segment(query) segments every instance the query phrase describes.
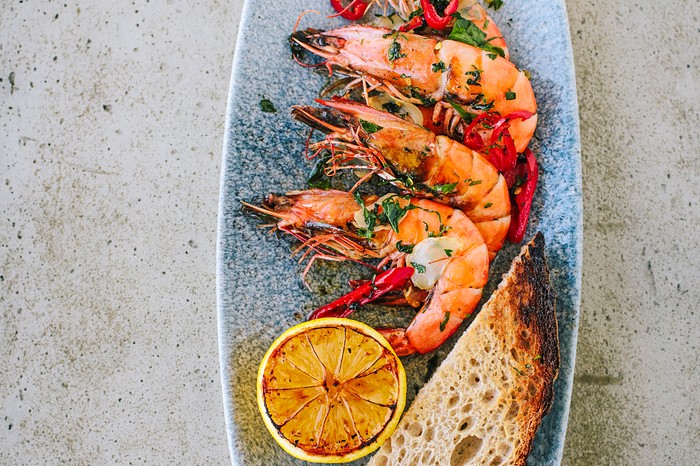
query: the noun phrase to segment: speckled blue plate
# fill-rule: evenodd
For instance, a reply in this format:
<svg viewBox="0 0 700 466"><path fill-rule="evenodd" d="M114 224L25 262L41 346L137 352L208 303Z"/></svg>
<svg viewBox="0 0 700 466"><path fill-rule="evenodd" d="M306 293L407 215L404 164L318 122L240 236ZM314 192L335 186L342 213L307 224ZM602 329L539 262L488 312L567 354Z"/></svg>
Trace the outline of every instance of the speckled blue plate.
<svg viewBox="0 0 700 466"><path fill-rule="evenodd" d="M265 233L257 220L241 213L240 200L259 202L265 194L303 188L310 166L302 155L308 129L291 119L288 108L295 104L312 104L326 79L292 62L287 39L301 10L328 7L328 0L247 0L245 7L233 65L228 105L222 170L218 236L218 317L221 372L228 439L233 463L267 465L302 464L286 454L266 431L256 405L255 390L257 368L268 346L280 333L300 321L311 310L348 291L347 278L367 275L367 271L348 264L327 264L315 266L309 276L311 292L300 282L301 267L289 258L290 240ZM556 290L561 352L561 371L555 386L555 403L538 430L529 464L559 464L562 455L569 409L577 335L581 267L582 221L580 157L577 102L571 45L564 1L509 0L494 16L508 42L513 62L532 73L532 81L539 107L539 124L531 145L540 163L540 180L526 239L540 229L545 235L552 281ZM456 337L434 353L405 359L410 402L424 382L429 368L442 361ZM488 297L520 248L511 244L502 249L493 265L490 282L485 292ZM376 308L357 313L354 317L371 323L393 324L406 323L412 316L396 311L378 312ZM303 19L302 27L332 28L343 22L311 14ZM262 113L259 102L263 97L272 100L278 112Z"/></svg>

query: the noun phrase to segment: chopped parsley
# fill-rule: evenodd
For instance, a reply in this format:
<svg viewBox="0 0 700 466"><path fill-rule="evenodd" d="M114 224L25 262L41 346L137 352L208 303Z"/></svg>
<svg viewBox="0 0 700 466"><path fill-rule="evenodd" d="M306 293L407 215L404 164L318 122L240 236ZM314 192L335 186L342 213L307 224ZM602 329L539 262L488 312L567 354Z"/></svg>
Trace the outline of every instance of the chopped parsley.
<svg viewBox="0 0 700 466"><path fill-rule="evenodd" d="M487 53L487 55L491 60L495 60L496 59L498 55L494 53Z"/></svg>
<svg viewBox="0 0 700 466"><path fill-rule="evenodd" d="M410 13L408 20L409 21L414 18L414 17L423 15L424 12L422 8L418 8L418 9Z"/></svg>
<svg viewBox="0 0 700 466"><path fill-rule="evenodd" d="M468 125L477 115L473 113L467 112L462 106L457 103L450 100L446 100Z"/></svg>
<svg viewBox="0 0 700 466"><path fill-rule="evenodd" d="M450 318L450 311L446 311L448 312L445 312L443 321L441 322L439 327L441 332L443 332Z"/></svg>
<svg viewBox="0 0 700 466"><path fill-rule="evenodd" d="M489 58L494 59L498 56L505 57L505 51L501 48L490 44L485 32L483 31L471 21L459 16L448 39L461 42L484 50L489 52Z"/></svg>
<svg viewBox="0 0 700 466"><path fill-rule="evenodd" d="M418 263L412 262L411 261L411 266L415 269L417 273L425 273L426 271L426 267L423 265Z"/></svg>
<svg viewBox="0 0 700 466"><path fill-rule="evenodd" d="M398 225L401 219L406 215L407 211L416 208L414 205L410 204L403 208L399 204L399 202L393 198L388 198L382 201L382 206L383 212L382 219L386 219L386 221L394 231L398 233Z"/></svg>
<svg viewBox="0 0 700 466"><path fill-rule="evenodd" d="M410 97L420 100L423 105L430 106L435 104L435 99L428 97L424 97L420 92L418 88L413 86L409 86L405 89L410 92Z"/></svg>
<svg viewBox="0 0 700 466"><path fill-rule="evenodd" d="M364 220L367 225L367 228L358 228L357 232L359 236L371 240L373 236L373 232L376 224L377 219L377 215L372 211L366 208L364 202L359 193L356 190L353 194L355 201L362 207L363 211Z"/></svg>
<svg viewBox="0 0 700 466"><path fill-rule="evenodd" d="M409 174L397 174L394 179L402 184L407 188L413 192L414 190L414 182L411 175Z"/></svg>
<svg viewBox="0 0 700 466"><path fill-rule="evenodd" d="M399 252L405 253L409 254L413 252L415 245L409 244L404 244L403 245L401 241L396 242L396 247Z"/></svg>
<svg viewBox="0 0 700 466"><path fill-rule="evenodd" d="M432 65L432 71L436 73L437 72L441 72L443 73L447 71L447 68L443 61L438 61L440 62L434 63Z"/></svg>
<svg viewBox="0 0 700 466"><path fill-rule="evenodd" d="M326 190L330 189L331 185L330 179L328 177L324 172L324 168L328 160L329 160L330 154L326 154L325 156L321 157L313 168L307 179L307 184L309 188L313 188Z"/></svg>
<svg viewBox="0 0 700 466"><path fill-rule="evenodd" d="M439 194L448 194L453 192L456 188L458 184L458 182L454 182L456 183L439 184L432 186L430 189L434 191Z"/></svg>
<svg viewBox="0 0 700 466"><path fill-rule="evenodd" d="M506 100L514 100L516 97L516 93L512 92L513 91L509 91L505 93L505 96Z"/></svg>
<svg viewBox="0 0 700 466"><path fill-rule="evenodd" d="M484 71L479 69L476 65L472 65L473 70L471 71L467 71L464 75L471 76L473 77L467 79L467 85L481 86L480 80L481 78L481 73Z"/></svg>
<svg viewBox="0 0 700 466"><path fill-rule="evenodd" d="M389 47L387 52L389 61L393 63L397 59L406 57L407 55L405 53L401 53L401 44L397 41L399 36L398 30L394 32L390 32L382 37L388 37L392 35L394 36L392 41Z"/></svg>
<svg viewBox="0 0 700 466"><path fill-rule="evenodd" d="M448 257L452 257L453 251L454 250L448 249L444 249L444 251L447 256Z"/></svg>
<svg viewBox="0 0 700 466"><path fill-rule="evenodd" d="M494 101L488 102L483 94L477 94L474 99L470 106L474 109L480 111L489 112L494 105Z"/></svg>
<svg viewBox="0 0 700 466"><path fill-rule="evenodd" d="M260 102L260 106L262 111L268 113L276 113L276 108L275 108L273 103L268 99L264 97L263 97Z"/></svg>
<svg viewBox="0 0 700 466"><path fill-rule="evenodd" d="M363 129L369 134L372 134L384 128L374 123L370 122L360 119L360 124Z"/></svg>
<svg viewBox="0 0 700 466"><path fill-rule="evenodd" d="M487 3L489 7L493 8L495 10L499 10L503 5L503 0L486 0Z"/></svg>
<svg viewBox="0 0 700 466"><path fill-rule="evenodd" d="M382 108L388 112L392 114L395 114L399 112L401 108L399 105L392 101L390 101L383 104L382 103Z"/></svg>
<svg viewBox="0 0 700 466"><path fill-rule="evenodd" d="M492 206L494 204L490 202L487 203L484 206L484 208L488 208Z"/></svg>
<svg viewBox="0 0 700 466"><path fill-rule="evenodd" d="M475 180L469 179L464 181L470 185L468 186L473 186L478 185L482 183L482 180Z"/></svg>
<svg viewBox="0 0 700 466"><path fill-rule="evenodd" d="M429 232L428 237L430 237L435 238L440 237L447 233L451 228L450 226L447 226L441 223L440 226L438 233Z"/></svg>

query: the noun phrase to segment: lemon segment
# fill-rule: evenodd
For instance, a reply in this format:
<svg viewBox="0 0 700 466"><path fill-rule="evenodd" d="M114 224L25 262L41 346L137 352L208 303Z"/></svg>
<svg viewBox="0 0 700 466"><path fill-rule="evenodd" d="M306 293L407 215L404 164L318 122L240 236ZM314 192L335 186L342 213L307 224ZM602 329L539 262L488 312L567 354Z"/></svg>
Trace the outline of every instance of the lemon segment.
<svg viewBox="0 0 700 466"><path fill-rule="evenodd" d="M352 461L376 450L393 433L405 406L406 388L405 373L400 361L386 340L371 327L351 319L325 318L302 323L287 330L273 343L263 359L258 373L257 390L258 405L266 427L283 449L297 458L312 462L340 463Z"/></svg>

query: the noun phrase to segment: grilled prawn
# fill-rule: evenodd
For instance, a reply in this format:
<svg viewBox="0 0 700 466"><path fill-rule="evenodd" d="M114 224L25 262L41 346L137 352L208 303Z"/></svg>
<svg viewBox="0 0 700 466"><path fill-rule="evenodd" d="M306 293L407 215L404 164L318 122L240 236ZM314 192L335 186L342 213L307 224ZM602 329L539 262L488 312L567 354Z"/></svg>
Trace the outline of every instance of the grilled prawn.
<svg viewBox="0 0 700 466"><path fill-rule="evenodd" d="M454 27L455 17L460 17L470 21L479 29L483 32L490 45L501 48L504 53L504 58L509 59L509 54L506 42L500 30L495 22L488 14L486 10L478 0L459 0L456 11L447 23L446 28L450 30ZM398 29L402 31L410 31L424 25L423 19L420 14L423 9L420 0L388 0L388 3L401 18L407 22L403 28ZM394 28L393 21L384 17L379 17L380 23L376 18L370 23L375 26ZM430 23L425 26L430 27Z"/></svg>
<svg viewBox="0 0 700 466"><path fill-rule="evenodd" d="M437 136L432 132L399 117L356 102L342 99L329 101L317 100L328 108L318 108L306 106L295 106L292 111L294 118L328 134L325 139L310 146L316 150L328 149L332 155L329 161L331 172L344 166L354 168L362 167L421 197L430 197L463 211L481 233L492 259L502 246L509 229L511 205L506 180L491 163L480 154L445 136Z"/></svg>
<svg viewBox="0 0 700 466"><path fill-rule="evenodd" d="M533 135L537 121L535 97L529 78L511 62L494 52L453 40L443 40L386 29L360 25L352 25L328 31L309 29L293 33L290 39L298 57L300 47L325 59L328 67L333 67L380 83L371 86L402 98L425 104L447 101L464 106L465 111L475 116L485 113L504 115L520 115L511 121L509 130L518 153L524 151Z"/></svg>
<svg viewBox="0 0 700 466"><path fill-rule="evenodd" d="M397 267L413 267L414 272L411 278L412 286L427 291L427 298L421 309L406 329L381 329L399 355L430 352L440 346L476 308L488 277L489 258L487 248L479 231L463 212L443 204L424 199L406 199L395 194L381 198L353 196L343 191L308 190L289 193L285 196L268 195L264 207L245 205L256 211L279 219L276 227L299 238L305 238L305 245L317 251L333 251L341 257L354 259L381 258Z"/></svg>

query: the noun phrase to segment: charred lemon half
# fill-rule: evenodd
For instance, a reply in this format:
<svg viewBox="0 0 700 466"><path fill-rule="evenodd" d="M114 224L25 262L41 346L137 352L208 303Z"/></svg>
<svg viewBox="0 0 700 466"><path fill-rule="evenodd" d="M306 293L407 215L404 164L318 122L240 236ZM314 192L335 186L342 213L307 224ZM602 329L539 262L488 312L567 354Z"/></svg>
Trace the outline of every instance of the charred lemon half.
<svg viewBox="0 0 700 466"><path fill-rule="evenodd" d="M260 365L257 382L257 399L259 408L268 430L284 450L297 458L312 462L340 463L352 461L376 450L394 431L405 406L406 390L405 372L399 359L385 339L371 327L351 319L325 318L302 323L287 330L270 347Z"/></svg>

